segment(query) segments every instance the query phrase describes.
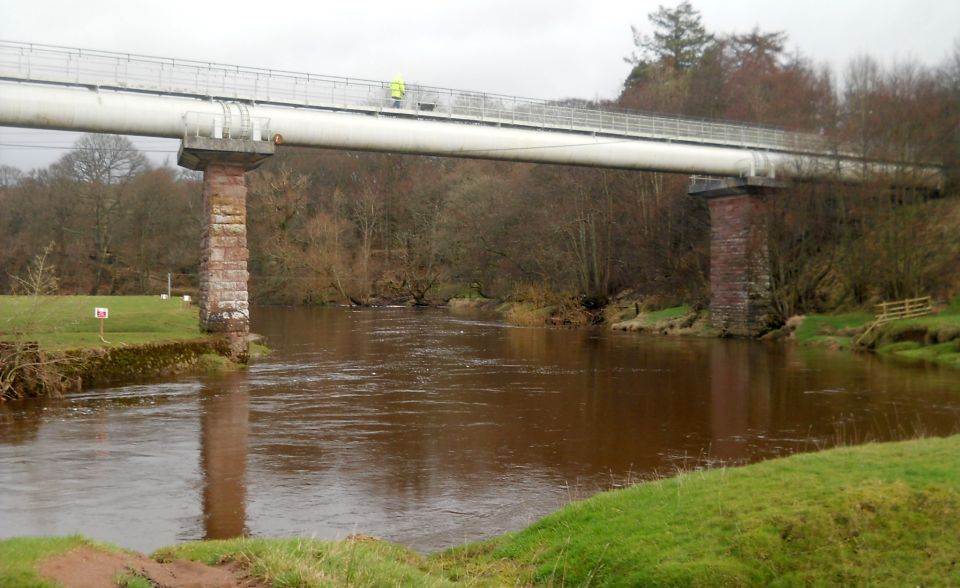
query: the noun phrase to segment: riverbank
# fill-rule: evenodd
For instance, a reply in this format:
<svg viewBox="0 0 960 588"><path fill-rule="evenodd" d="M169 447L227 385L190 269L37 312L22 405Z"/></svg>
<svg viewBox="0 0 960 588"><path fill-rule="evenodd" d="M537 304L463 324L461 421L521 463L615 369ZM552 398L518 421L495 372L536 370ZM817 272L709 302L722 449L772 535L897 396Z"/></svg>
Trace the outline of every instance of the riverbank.
<svg viewBox="0 0 960 588"><path fill-rule="evenodd" d="M153 296L0 296L0 397L9 398L60 393L92 385L174 374L202 364L216 370L227 369L224 349L219 340L201 332L198 327L196 307L177 299L162 300ZM103 322L103 336L100 335L100 321L94 315L94 308L108 308L108 317Z"/></svg>
<svg viewBox="0 0 960 588"><path fill-rule="evenodd" d="M960 368L960 296L936 313L919 318L899 320L881 325L867 332L874 319L874 315L864 312L805 315L791 318L783 328L766 334L763 339L788 339L804 345L872 352L908 361L925 361ZM653 311L642 311L639 306L611 304L605 313L611 329L652 334L715 337L721 334L709 325L708 311L695 309L685 305L665 308Z"/></svg>
<svg viewBox="0 0 960 588"><path fill-rule="evenodd" d="M719 337L721 332L710 325L708 312L686 305L674 306L651 311L641 311L639 305L635 304L615 305L607 309L606 316L612 330L663 335L675 335L709 337Z"/></svg>
<svg viewBox="0 0 960 588"><path fill-rule="evenodd" d="M937 313L917 318L899 320L878 326L864 335L875 317L866 313L852 313L828 315L811 315L794 319L784 330L785 334L802 344L873 352L905 361L923 361L960 368L960 297L956 297Z"/></svg>
<svg viewBox="0 0 960 588"><path fill-rule="evenodd" d="M956 297L937 312L928 316L891 322L878 326L861 338L874 321L874 315L866 312L854 312L831 314L815 314L793 317L780 329L766 333L762 340L783 339L794 341L798 344L876 353L903 361L923 361L960 369L960 297ZM669 306L646 311L639 302L627 298L613 300L599 312L588 312L577 306L572 298L565 304L537 299L512 302L473 298L449 300L450 309L485 309L496 313L507 322L521 326L555 326L578 327L601 323L613 330L668 336L718 337L723 334L710 325L709 311L687 305Z"/></svg>
<svg viewBox="0 0 960 588"><path fill-rule="evenodd" d="M301 539L245 539L188 543L157 550L151 557L160 563L184 559L215 566L228 565L231 573L247 582L252 577L266 586L370 586L393 585L441 586L564 585L762 586L779 585L903 585L948 586L960 583L956 554L960 548L960 436L834 449L782 458L741 467L689 472L625 489L606 492L564 508L521 531L425 557L403 547L360 535L336 542ZM78 537L60 538L23 538L0 541L0 585L12 587L45 586L38 572L45 560L81 547L104 552L116 551ZM124 586L147 586L137 566L124 569Z"/></svg>

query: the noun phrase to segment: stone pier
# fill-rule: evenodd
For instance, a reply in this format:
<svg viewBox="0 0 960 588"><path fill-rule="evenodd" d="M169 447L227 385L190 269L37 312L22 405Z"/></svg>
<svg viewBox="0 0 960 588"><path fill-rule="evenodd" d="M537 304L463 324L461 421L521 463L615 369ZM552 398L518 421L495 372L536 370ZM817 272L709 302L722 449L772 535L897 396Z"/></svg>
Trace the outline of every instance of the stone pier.
<svg viewBox="0 0 960 588"><path fill-rule="evenodd" d="M199 304L201 329L206 332L222 335L229 346L232 359L246 363L248 355L249 317L246 224L246 192L245 172L255 168L276 150L271 142L233 139L212 139L200 137L186 137L181 145L178 162L183 167L204 172L203 197L205 222L202 237Z"/></svg>
<svg viewBox="0 0 960 588"><path fill-rule="evenodd" d="M768 266L765 195L786 185L773 179L758 177L713 180L692 184L688 193L708 199L711 227L710 270L710 311L712 325L728 336L751 337L758 335L767 326L770 304L770 280Z"/></svg>

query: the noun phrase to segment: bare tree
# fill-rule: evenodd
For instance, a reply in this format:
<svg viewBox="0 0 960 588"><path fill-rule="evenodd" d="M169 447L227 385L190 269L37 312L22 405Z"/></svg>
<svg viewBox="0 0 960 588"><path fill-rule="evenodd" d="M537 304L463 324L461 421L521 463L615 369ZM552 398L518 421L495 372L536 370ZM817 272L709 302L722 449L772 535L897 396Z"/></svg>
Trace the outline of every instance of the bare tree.
<svg viewBox="0 0 960 588"><path fill-rule="evenodd" d="M357 228L360 240L358 258L359 258L358 277L362 290L360 300L367 300L370 294L369 290L372 284L370 269L373 252L374 242L383 225L384 203L374 177L369 179L372 181L365 182L350 205L350 216Z"/></svg>
<svg viewBox="0 0 960 588"><path fill-rule="evenodd" d="M27 305L21 316L12 317L16 323L13 337L0 339L0 402L9 399L21 398L28 394L45 394L57 397L72 382L63 375L61 368L73 361L66 357L48 357L36 342L30 340L31 333L35 332L36 324L44 297L57 293L57 281L55 269L50 263L52 243L34 257L24 276L15 277L18 292L27 298Z"/></svg>
<svg viewBox="0 0 960 588"><path fill-rule="evenodd" d="M105 286L107 291L112 293L114 286L113 224L121 213L127 193L126 187L134 177L148 167L147 160L126 137L115 135L100 135L88 134L80 138L75 144L73 150L55 165L63 174L73 180L77 196L84 200L89 218L89 229L93 238L91 257L94 265L94 283L90 293L96 293Z"/></svg>
<svg viewBox="0 0 960 588"><path fill-rule="evenodd" d="M11 188L18 185L23 179L23 173L17 168L4 164L0 166L0 190Z"/></svg>

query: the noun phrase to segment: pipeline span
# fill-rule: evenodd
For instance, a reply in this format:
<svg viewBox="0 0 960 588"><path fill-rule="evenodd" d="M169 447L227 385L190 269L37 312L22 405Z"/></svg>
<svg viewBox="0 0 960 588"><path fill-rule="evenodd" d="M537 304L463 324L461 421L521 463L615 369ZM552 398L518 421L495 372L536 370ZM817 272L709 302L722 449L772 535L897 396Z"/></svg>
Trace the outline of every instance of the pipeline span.
<svg viewBox="0 0 960 588"><path fill-rule="evenodd" d="M274 140L279 134L284 145L486 159L723 176L837 176L849 180L859 180L865 171L903 175L904 166L880 162L864 163L851 158L757 150L578 133L509 128L383 116L373 113L340 112L309 108L207 100L191 97L0 81L0 125L5 126L158 137L178 139L190 134L265 140ZM916 183L937 184L941 170L935 166L908 166Z"/></svg>

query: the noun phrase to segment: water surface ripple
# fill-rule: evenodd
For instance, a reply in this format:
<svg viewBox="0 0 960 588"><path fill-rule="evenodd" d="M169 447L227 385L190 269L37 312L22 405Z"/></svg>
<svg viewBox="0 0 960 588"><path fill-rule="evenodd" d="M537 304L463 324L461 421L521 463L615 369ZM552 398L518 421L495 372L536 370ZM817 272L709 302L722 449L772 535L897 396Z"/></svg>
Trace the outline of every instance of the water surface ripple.
<svg viewBox="0 0 960 588"><path fill-rule="evenodd" d="M258 309L254 313L254 330L266 335L276 351L242 373L91 390L57 401L0 404L0 536L78 533L144 551L177 541L242 535L341 538L359 531L428 552L520 528L565 502L659 473L726 463L739 463L846 442L958 431L960 424L960 379L955 371L930 366L893 364L873 357L744 341L655 338L596 330L560 330L511 327L489 318L413 309Z"/></svg>

